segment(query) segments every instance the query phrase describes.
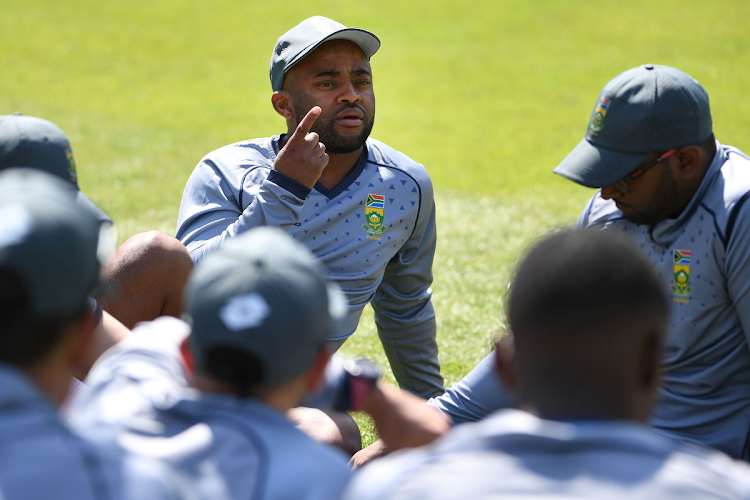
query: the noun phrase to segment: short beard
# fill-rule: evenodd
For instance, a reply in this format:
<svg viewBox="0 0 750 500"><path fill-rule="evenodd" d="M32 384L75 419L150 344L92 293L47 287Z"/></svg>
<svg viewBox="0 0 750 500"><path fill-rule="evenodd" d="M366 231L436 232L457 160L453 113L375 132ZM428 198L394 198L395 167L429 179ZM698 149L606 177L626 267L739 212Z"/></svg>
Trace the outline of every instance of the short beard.
<svg viewBox="0 0 750 500"><path fill-rule="evenodd" d="M632 214L627 214L623 213L623 218L633 223L641 225L652 226L666 219L679 217L680 213L675 213L677 200L679 199L679 191L677 183L667 165L661 167L659 182L656 191L660 195L654 198L650 204L642 211Z"/></svg>
<svg viewBox="0 0 750 500"><path fill-rule="evenodd" d="M363 131L359 135L352 137L344 137L335 132L333 119L323 122L323 116L319 117L313 125L310 131L318 134L320 142L325 145L327 153L338 154L344 154L356 151L363 147L374 125L375 110L373 106L372 115L368 115L365 111L365 121ZM295 114L296 122L299 124L312 106L308 107L304 106L295 108ZM358 108L364 112L362 108L356 104L343 107L335 112L337 113L343 109L350 108Z"/></svg>

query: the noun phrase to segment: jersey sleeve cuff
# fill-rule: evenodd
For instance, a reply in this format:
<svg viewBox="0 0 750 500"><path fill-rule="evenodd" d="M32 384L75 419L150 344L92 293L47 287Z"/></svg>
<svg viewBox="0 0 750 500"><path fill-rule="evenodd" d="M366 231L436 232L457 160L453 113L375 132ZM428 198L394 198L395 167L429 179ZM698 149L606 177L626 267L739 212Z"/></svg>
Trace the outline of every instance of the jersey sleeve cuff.
<svg viewBox="0 0 750 500"><path fill-rule="evenodd" d="M311 189L279 172L275 170L271 170L266 180L268 180L285 189L301 200L305 200L310 193Z"/></svg>

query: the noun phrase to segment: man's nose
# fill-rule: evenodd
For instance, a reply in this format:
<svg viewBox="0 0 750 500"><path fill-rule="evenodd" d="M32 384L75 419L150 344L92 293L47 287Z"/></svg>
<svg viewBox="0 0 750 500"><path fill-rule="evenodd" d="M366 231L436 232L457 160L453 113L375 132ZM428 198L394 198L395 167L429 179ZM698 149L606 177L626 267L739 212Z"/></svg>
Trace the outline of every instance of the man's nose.
<svg viewBox="0 0 750 500"><path fill-rule="evenodd" d="M601 190L601 194L602 198L606 200L611 199L618 199L622 194L621 192L612 185L612 186L603 187Z"/></svg>
<svg viewBox="0 0 750 500"><path fill-rule="evenodd" d="M344 86L338 100L341 103L351 103L360 102L361 98L360 94L356 90L354 86L351 82L347 82Z"/></svg>

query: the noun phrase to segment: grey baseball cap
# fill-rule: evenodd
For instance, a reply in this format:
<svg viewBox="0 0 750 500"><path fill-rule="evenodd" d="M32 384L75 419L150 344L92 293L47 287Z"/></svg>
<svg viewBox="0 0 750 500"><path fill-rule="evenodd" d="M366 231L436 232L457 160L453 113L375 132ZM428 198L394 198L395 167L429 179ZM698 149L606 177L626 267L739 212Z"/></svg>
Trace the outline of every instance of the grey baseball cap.
<svg viewBox="0 0 750 500"><path fill-rule="evenodd" d="M80 191L75 161L68 137L58 126L47 120L15 113L11 115L0 115L0 169L29 167L39 169L64 180L68 186L68 190L73 191L78 204L90 211L102 222L112 222L110 218Z"/></svg>
<svg viewBox="0 0 750 500"><path fill-rule="evenodd" d="M333 332L335 323L344 316L347 308L346 300L337 285L327 280L325 270L308 249L278 228L260 227L231 240L199 263L187 282L184 298L186 318L192 325L190 341L196 366L206 369L208 355L213 347L230 347L251 354L260 361L262 385L271 385L293 379L310 367L324 344Z"/></svg>
<svg viewBox="0 0 750 500"><path fill-rule="evenodd" d="M273 91L281 90L286 72L324 42L332 40L348 40L358 45L368 58L375 54L380 47L380 41L373 33L357 28L349 28L328 18L320 16L314 16L303 21L280 37L275 45L270 64L270 77Z"/></svg>
<svg viewBox="0 0 750 500"><path fill-rule="evenodd" d="M55 177L35 169L8 169L0 173L0 267L7 269L18 276L30 297L32 313L40 319L62 318L80 311L87 307L89 295L97 285L100 262L98 258L98 248L100 224L92 214L78 206L69 195L69 185Z"/></svg>
<svg viewBox="0 0 750 500"><path fill-rule="evenodd" d="M700 143L713 133L708 94L701 84L685 73L672 67L647 64L627 71L617 76L604 87L592 112L585 137L553 171L558 174L587 187L601 187L610 186L632 172L653 153L661 153L684 146Z"/></svg>

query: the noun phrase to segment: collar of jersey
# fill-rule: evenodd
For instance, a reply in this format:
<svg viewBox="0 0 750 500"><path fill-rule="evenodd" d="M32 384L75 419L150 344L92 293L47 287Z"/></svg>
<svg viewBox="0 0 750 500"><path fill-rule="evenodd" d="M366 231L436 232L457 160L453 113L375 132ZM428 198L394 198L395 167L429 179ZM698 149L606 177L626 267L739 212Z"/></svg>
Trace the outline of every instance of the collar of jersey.
<svg viewBox="0 0 750 500"><path fill-rule="evenodd" d="M329 199L334 199L348 188L360 175L366 166L367 165L368 151L367 143L362 149L362 153L357 163L352 171L338 184L329 190L319 182L315 184L314 189ZM279 154L279 140L283 134L278 134L272 138L272 145L275 156Z"/></svg>

